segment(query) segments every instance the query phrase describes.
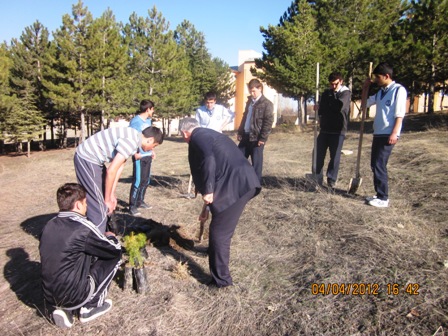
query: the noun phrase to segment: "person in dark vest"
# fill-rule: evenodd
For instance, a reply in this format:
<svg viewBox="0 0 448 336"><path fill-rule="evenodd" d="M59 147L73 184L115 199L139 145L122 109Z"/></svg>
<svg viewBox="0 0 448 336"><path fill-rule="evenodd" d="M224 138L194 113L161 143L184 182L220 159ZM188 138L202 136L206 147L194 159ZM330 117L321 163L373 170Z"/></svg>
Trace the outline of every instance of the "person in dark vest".
<svg viewBox="0 0 448 336"><path fill-rule="evenodd" d="M320 104L315 106L315 110L318 110L320 125L320 131L317 138L316 169L316 173L319 178L320 185L323 175L323 168L327 149L330 155L330 160L328 164L326 173L327 181L327 185L330 189L335 187L338 175L342 148L345 138L349 117L351 96L351 92L343 83L342 75L338 72L332 72L328 78L330 88L324 91L320 99Z"/></svg>
<svg viewBox="0 0 448 336"><path fill-rule="evenodd" d="M213 130L201 127L195 118L186 118L181 121L179 129L184 139L188 144L188 158L191 172L196 189L202 196L204 203L209 206L212 216L209 233L209 266L212 278L211 284L220 288L234 285L229 268L230 248L231 240L241 215L247 203L260 192L261 188L259 179L253 168L232 140L227 136Z"/></svg>

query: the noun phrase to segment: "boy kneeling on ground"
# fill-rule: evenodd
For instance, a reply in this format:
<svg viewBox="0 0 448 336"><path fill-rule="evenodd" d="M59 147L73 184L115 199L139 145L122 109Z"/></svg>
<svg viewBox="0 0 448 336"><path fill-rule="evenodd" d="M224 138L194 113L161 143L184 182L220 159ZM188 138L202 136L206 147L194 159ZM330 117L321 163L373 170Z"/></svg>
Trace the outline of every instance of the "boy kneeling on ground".
<svg viewBox="0 0 448 336"><path fill-rule="evenodd" d="M79 309L79 319L81 323L90 321L108 312L112 307L112 300L106 298L109 286L121 262L122 248L114 234L110 232L103 233L91 222L85 217L87 208L86 191L81 185L74 183L66 183L57 190L57 201L59 209L59 214L48 222L43 229L39 246L42 269L42 282L44 299L56 308L52 314L55 325L64 328L70 328L73 323L73 314Z"/></svg>

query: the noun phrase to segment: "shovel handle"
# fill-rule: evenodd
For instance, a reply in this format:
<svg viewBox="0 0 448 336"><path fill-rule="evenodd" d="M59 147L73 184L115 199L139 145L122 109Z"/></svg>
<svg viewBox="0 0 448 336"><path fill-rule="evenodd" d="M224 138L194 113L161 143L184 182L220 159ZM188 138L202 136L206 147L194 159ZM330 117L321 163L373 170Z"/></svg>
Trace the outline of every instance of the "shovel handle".
<svg viewBox="0 0 448 336"><path fill-rule="evenodd" d="M368 93L369 93L370 84L367 86L363 87L361 98L361 110L362 108L361 114L360 133L359 138L358 149L356 167L356 177L359 178L360 176L360 164L362 148L363 135L364 131L364 124L366 116L367 106ZM373 63L371 62L370 61L369 70L369 80L371 77L372 71L372 67Z"/></svg>
<svg viewBox="0 0 448 336"><path fill-rule="evenodd" d="M205 227L205 222L207 221L208 217L208 212L207 205L205 202L204 204L201 211L200 217L202 218L200 221L199 241L200 242L202 241Z"/></svg>

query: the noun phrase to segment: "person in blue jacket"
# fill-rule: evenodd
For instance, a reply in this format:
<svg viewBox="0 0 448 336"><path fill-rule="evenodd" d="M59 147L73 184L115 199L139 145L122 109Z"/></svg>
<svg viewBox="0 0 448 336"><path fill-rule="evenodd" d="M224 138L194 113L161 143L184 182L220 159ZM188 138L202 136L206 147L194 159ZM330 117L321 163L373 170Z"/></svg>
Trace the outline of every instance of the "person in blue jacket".
<svg viewBox="0 0 448 336"><path fill-rule="evenodd" d="M150 183L150 176L152 161L156 155L154 150L145 151L140 147L137 153L134 154L133 158L133 172L132 183L130 191L129 206L129 212L135 216L140 214L138 208L149 209L152 207L144 200L147 189ZM133 128L140 132L141 132L146 128L152 126L152 116L154 112L154 103L149 100L142 100L139 109L138 113L131 121L129 127Z"/></svg>

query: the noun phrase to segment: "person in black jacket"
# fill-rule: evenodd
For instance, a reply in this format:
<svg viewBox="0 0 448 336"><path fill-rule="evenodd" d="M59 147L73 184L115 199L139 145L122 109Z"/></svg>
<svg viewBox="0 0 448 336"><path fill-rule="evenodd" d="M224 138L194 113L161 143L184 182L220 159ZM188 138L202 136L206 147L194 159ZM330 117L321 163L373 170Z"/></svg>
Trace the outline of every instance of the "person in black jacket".
<svg viewBox="0 0 448 336"><path fill-rule="evenodd" d="M317 140L316 167L315 173L319 178L319 184L322 184L323 175L322 171L327 150L330 152L330 161L329 161L326 174L328 187L333 188L335 187L338 175L341 153L347 129L350 107L351 93L347 87L343 85L343 79L341 74L337 72L333 72L328 77L330 88L324 91L320 100L320 104L315 106L315 110L318 110L320 122L320 131Z"/></svg>
<svg viewBox="0 0 448 336"><path fill-rule="evenodd" d="M261 183L263 163L263 153L265 144L272 129L273 121L274 117L273 112L273 104L263 94L263 84L257 79L251 79L248 84L250 95L246 105L242 120L238 132L237 139L240 141L238 146L246 158L251 157L252 164Z"/></svg>
<svg viewBox="0 0 448 336"><path fill-rule="evenodd" d="M248 201L257 195L261 189L259 180L253 168L232 140L227 136L213 130L200 127L198 121L193 118L186 118L181 121L180 130L184 139L189 145L188 158L191 172L196 189L202 196L203 200L210 208L212 216L209 232L209 266L212 278L211 284L220 288L234 285L229 269L230 246L232 237L240 217Z"/></svg>
<svg viewBox="0 0 448 336"><path fill-rule="evenodd" d="M70 328L73 323L73 317L74 311L79 309L79 317L81 324L90 321L102 315L111 309L112 303L111 299L106 299L108 288L121 262L122 249L120 244L112 232L101 233L97 226L92 223L85 217L87 209L86 190L81 185L74 183L66 183L57 190L57 201L60 212L45 225L41 235L39 247L41 257L43 294L47 302L56 308L52 314L55 324L64 328Z"/></svg>

